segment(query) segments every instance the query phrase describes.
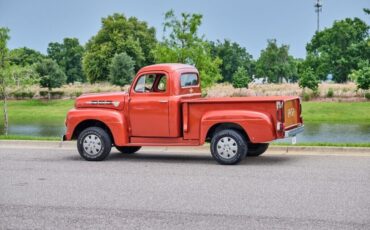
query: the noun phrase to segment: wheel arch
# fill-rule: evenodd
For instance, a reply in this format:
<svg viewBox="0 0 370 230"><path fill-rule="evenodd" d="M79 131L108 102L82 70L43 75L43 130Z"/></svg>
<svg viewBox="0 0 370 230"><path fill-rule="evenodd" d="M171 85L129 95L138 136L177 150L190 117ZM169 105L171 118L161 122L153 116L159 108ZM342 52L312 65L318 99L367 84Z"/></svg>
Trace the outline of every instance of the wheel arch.
<svg viewBox="0 0 370 230"><path fill-rule="evenodd" d="M107 132L111 139L113 143L115 143L113 134L112 133L108 125L107 125L103 122L99 120L93 119L89 119L81 122L76 126L72 134L72 138L71 139L73 140L77 139L81 132L87 128L92 127L97 127L101 128Z"/></svg>
<svg viewBox="0 0 370 230"><path fill-rule="evenodd" d="M249 141L249 137L247 133L241 125L237 123L231 122L218 122L220 123L216 123L209 128L205 137L206 142L207 141L210 141L214 135L216 133L221 130L228 129L232 129L238 131Z"/></svg>
<svg viewBox="0 0 370 230"><path fill-rule="evenodd" d="M230 128L238 130L245 136L248 142L256 143L272 141L272 140L276 139L275 127L271 117L268 114L260 112L245 110L223 110L219 111L211 111L204 114L201 120L200 131L200 143L203 144L207 139L212 138L213 133L222 128Z"/></svg>

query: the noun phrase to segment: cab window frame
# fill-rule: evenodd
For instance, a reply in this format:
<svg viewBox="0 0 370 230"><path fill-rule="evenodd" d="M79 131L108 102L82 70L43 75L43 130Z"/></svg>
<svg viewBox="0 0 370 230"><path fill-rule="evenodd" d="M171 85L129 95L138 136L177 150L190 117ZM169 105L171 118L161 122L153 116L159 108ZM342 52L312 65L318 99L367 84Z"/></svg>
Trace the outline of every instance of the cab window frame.
<svg viewBox="0 0 370 230"><path fill-rule="evenodd" d="M149 72L147 73L142 73L137 79L134 83L134 85L132 88L131 92L135 94L141 95L146 94L156 94L160 95L167 94L169 91L169 86L168 82L169 78L167 73L161 72ZM151 75L154 75L154 80L151 86L151 87L150 91L146 91L145 88L145 82L144 85L144 90L142 91L140 91L136 89L141 79L141 78L145 77L146 78ZM163 78L165 78L166 83L165 87L166 86L164 91L160 90L159 89L158 87Z"/></svg>
<svg viewBox="0 0 370 230"><path fill-rule="evenodd" d="M184 89L188 88L199 87L200 82L200 78L198 73L194 72L184 72L183 74L182 72L179 78L179 82L180 88ZM187 75L190 74L196 75L197 79L197 80L196 84L192 85L184 86L182 86L182 82L181 79L183 75Z"/></svg>

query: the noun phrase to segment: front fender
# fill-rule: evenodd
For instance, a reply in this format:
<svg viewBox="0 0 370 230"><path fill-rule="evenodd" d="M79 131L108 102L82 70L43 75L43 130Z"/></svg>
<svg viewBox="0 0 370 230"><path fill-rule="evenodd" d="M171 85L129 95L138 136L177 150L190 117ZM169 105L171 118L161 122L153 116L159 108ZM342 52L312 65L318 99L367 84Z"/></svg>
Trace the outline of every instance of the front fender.
<svg viewBox="0 0 370 230"><path fill-rule="evenodd" d="M68 112L66 122L67 129L66 134L66 140L71 140L74 132L77 126L82 122L89 120L94 120L99 121L105 124L110 130L113 136L114 141L115 145L122 146L128 143L128 138L127 123L125 118L121 112L116 110L85 108L87 109L72 109Z"/></svg>
<svg viewBox="0 0 370 230"><path fill-rule="evenodd" d="M210 128L216 125L224 123L231 123L236 124L243 128L252 143L257 143L268 142L276 139L275 128L272 120L270 116L264 113L252 111L244 110L226 110L222 111L211 111L204 114L201 120L200 135L201 139L200 141L202 145L204 143L208 132Z"/></svg>

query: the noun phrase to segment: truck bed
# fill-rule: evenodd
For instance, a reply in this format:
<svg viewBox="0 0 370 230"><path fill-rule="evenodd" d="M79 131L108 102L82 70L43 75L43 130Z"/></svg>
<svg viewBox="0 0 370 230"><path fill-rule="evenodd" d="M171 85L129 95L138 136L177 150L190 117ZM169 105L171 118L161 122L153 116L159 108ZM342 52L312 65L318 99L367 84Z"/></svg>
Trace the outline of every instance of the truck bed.
<svg viewBox="0 0 370 230"><path fill-rule="evenodd" d="M282 117L285 117L284 126L284 131L295 127L299 126L301 122L300 117L300 101L298 97L292 96L270 96L266 97L243 97L221 98L198 98L181 100L182 104L183 124L183 134L185 139L198 139L204 135L204 130L208 130L210 127L203 127L198 125L208 123L211 125L219 120L221 121L229 120L230 122L238 124L246 129L251 138L250 142L269 142L278 138L283 138L285 135L277 130L278 116L277 102L283 102L283 112ZM230 112L235 115L231 118L229 116ZM270 125L264 125L267 121ZM287 113L292 113L293 110L293 116Z"/></svg>

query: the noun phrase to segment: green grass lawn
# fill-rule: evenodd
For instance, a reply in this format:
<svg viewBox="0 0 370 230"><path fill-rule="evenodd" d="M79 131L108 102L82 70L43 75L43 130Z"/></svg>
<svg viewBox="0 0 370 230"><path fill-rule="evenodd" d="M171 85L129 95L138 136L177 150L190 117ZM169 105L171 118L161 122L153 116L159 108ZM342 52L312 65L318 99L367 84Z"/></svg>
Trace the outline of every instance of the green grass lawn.
<svg viewBox="0 0 370 230"><path fill-rule="evenodd" d="M49 102L45 101L37 100L24 100L20 101L8 101L8 109L9 119L10 123L18 123L22 124L29 123L44 123L48 124L53 123L63 123L66 116L67 111L74 107L74 100L53 100ZM3 111L1 108L0 115L3 116ZM3 118L1 116L1 123L3 122Z"/></svg>
<svg viewBox="0 0 370 230"><path fill-rule="evenodd" d="M303 114L304 122L317 122L341 123L360 124L370 124L370 102L303 102Z"/></svg>
<svg viewBox="0 0 370 230"><path fill-rule="evenodd" d="M61 139L61 137L43 137L33 136L15 135L10 135L4 136L6 135L0 135L0 140L26 140L49 141L60 141Z"/></svg>

